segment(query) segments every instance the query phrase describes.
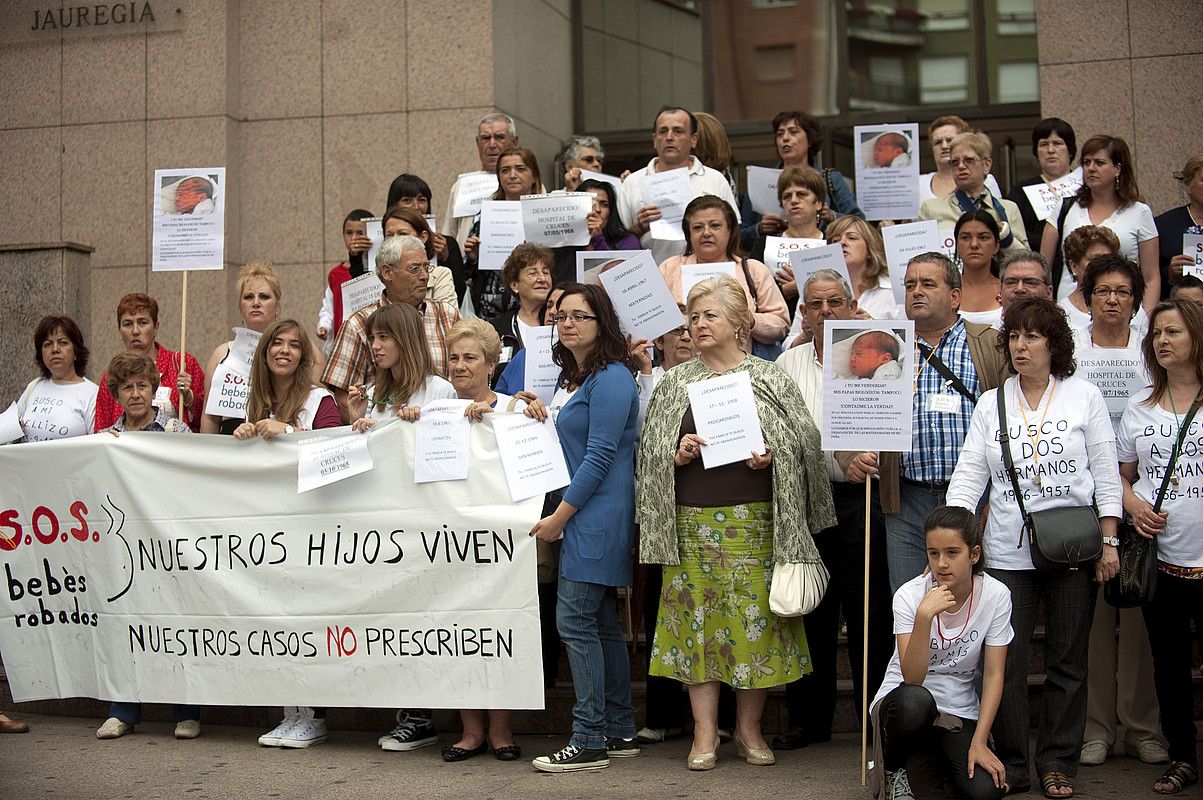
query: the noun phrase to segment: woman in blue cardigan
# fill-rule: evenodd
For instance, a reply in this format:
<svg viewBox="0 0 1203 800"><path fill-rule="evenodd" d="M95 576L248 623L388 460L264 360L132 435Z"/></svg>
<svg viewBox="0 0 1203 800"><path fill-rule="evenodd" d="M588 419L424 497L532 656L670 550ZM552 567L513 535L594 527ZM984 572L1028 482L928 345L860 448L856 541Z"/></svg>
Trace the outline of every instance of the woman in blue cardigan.
<svg viewBox="0 0 1203 800"><path fill-rule="evenodd" d="M630 585L634 511L634 458L638 411L638 397L631 360L611 303L602 287L568 283L556 306L557 341L552 354L562 370L560 384L549 409L537 402L527 408L527 415L544 420L549 413L555 424L572 479L558 507L534 526L531 534L547 542L563 537L557 603L557 628L566 647L576 693L571 741L561 751L534 759L533 767L548 773L608 768L610 757L638 756L626 640L617 620L616 587Z"/></svg>

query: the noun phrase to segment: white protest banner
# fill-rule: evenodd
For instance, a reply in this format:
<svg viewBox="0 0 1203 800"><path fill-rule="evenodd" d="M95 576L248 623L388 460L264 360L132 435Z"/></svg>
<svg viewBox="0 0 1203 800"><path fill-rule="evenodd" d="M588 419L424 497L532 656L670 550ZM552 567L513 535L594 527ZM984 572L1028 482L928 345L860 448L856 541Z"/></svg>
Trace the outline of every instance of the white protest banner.
<svg viewBox="0 0 1203 800"><path fill-rule="evenodd" d="M914 322L909 320L827 320L824 325L823 393L821 423L822 449L830 450L909 452L911 448L914 362L911 356L914 348Z"/></svg>
<svg viewBox="0 0 1203 800"><path fill-rule="evenodd" d="M742 371L689 384L687 390L698 436L706 442L700 448L703 464L706 469L747 460L754 453L762 456L766 451L749 375Z"/></svg>
<svg viewBox="0 0 1203 800"><path fill-rule="evenodd" d="M224 242L224 218L226 186L224 166L207 168L155 169L152 187L152 271L219 270L223 268Z"/></svg>
<svg viewBox="0 0 1203 800"><path fill-rule="evenodd" d="M617 196L621 189L622 182L619 178L602 173L596 172L581 168L580 171L581 180L592 180L610 184L614 189Z"/></svg>
<svg viewBox="0 0 1203 800"><path fill-rule="evenodd" d="M0 544L5 586L0 591L0 645L9 686L16 701L69 697L208 705L285 705L448 708L542 708L544 703L534 541L527 533L540 514L541 498L515 504L510 498L490 421L473 426L468 481L413 484L414 426L392 423L366 435L376 468L353 480L296 494L297 442L291 437L243 442L227 437L137 432L0 448L0 484L6 487Z"/></svg>
<svg viewBox="0 0 1203 800"><path fill-rule="evenodd" d="M1023 187L1024 192L1038 218L1042 220L1054 220L1062 204L1063 199L1074 195L1080 188L1083 182L1081 167L1077 167L1063 177L1048 183L1042 181L1030 186Z"/></svg>
<svg viewBox="0 0 1203 800"><path fill-rule="evenodd" d="M1203 235L1193 234L1183 234L1183 254L1193 259L1193 264L1185 266L1183 270L1183 275L1193 275L1203 279Z"/></svg>
<svg viewBox="0 0 1203 800"><path fill-rule="evenodd" d="M487 200L481 205L480 234L480 243L478 253L478 265L480 269L499 270L503 268L505 261L516 247L525 240L521 202Z"/></svg>
<svg viewBox="0 0 1203 800"><path fill-rule="evenodd" d="M297 493L306 492L366 472L374 467L366 435L348 429L340 429L340 434L331 433L315 437L299 438L297 448Z"/></svg>
<svg viewBox="0 0 1203 800"><path fill-rule="evenodd" d="M452 213L454 217L472 217L479 211L482 203L490 198L497 190L499 186L496 175L490 172L480 171L460 174L457 179L458 187L455 204Z"/></svg>
<svg viewBox="0 0 1203 800"><path fill-rule="evenodd" d="M732 262L716 262L701 264L681 264L681 302L686 303L690 291L697 283L725 274L736 279L736 264Z"/></svg>
<svg viewBox="0 0 1203 800"><path fill-rule="evenodd" d="M778 199L777 185L779 177L783 170L749 165L747 169L747 191L753 210L762 215L774 215L785 220L785 213Z"/></svg>
<svg viewBox="0 0 1203 800"><path fill-rule="evenodd" d="M469 471L468 454L471 421L465 416L465 409L471 404L472 400L438 400L425 404L421 409L421 415L416 425L416 438L414 456L414 469L415 483L467 480Z"/></svg>
<svg viewBox="0 0 1203 800"><path fill-rule="evenodd" d="M19 411L14 401L0 416L0 444L11 442L22 437L24 432L19 419Z"/></svg>
<svg viewBox="0 0 1203 800"><path fill-rule="evenodd" d="M205 407L205 413L216 417L245 419L247 401L249 396L251 363L261 334L248 328L234 327L235 336L226 358L216 366L211 379Z"/></svg>
<svg viewBox="0 0 1203 800"><path fill-rule="evenodd" d="M1145 369L1142 351L1138 346L1125 348L1107 348L1083 347L1075 349L1074 355L1077 366L1075 374L1093 383L1102 394L1113 423L1117 427L1130 397L1150 383L1150 378Z"/></svg>
<svg viewBox="0 0 1203 800"><path fill-rule="evenodd" d="M769 269L775 273L781 269L790 265L789 258L791 252L811 249L826 246L826 240L822 238L806 238L765 236L764 263Z"/></svg>
<svg viewBox="0 0 1203 800"><path fill-rule="evenodd" d="M683 321L682 315L674 298L649 251L640 251L615 269L600 274L601 282L612 301L623 331L636 340L643 338L651 340L680 326Z"/></svg>
<svg viewBox="0 0 1203 800"><path fill-rule="evenodd" d="M524 389L539 396L549 406L555 393L560 373L560 367L554 363L552 350L555 325L529 328L523 338L525 352L523 384Z"/></svg>
<svg viewBox="0 0 1203 800"><path fill-rule="evenodd" d="M382 218L373 217L364 219L365 229L365 234L371 242L369 249L363 254L363 265L365 274L375 274L376 258L384 239L382 223ZM343 322L349 316L346 312L344 306L344 315Z"/></svg>
<svg viewBox="0 0 1203 800"><path fill-rule="evenodd" d="M566 487L571 481L555 427L550 419L540 421L515 412L487 414L493 419L493 425L511 496L515 502L535 497L541 498L545 493Z"/></svg>
<svg viewBox="0 0 1203 800"><path fill-rule="evenodd" d="M941 252L943 248L943 237L935 220L925 220L911 223L889 226L882 229L882 236L890 278L896 304L905 305L905 274L907 265L912 257L927 252Z"/></svg>
<svg viewBox="0 0 1203 800"><path fill-rule="evenodd" d="M655 205L660 209L661 217L650 224L650 234L654 239L674 241L685 241L682 223L686 206L693 198L694 194L689 179L689 168L681 168L643 176L640 184L644 205Z"/></svg>
<svg viewBox="0 0 1203 800"><path fill-rule="evenodd" d="M854 141L857 146L855 165L856 199L867 220L898 219L916 219L919 215L919 193L918 180L920 163L918 125L914 123L854 126Z"/></svg>
<svg viewBox="0 0 1203 800"><path fill-rule="evenodd" d="M374 271L369 271L358 277L344 282L340 288L342 300L342 322L344 322L361 309L381 299L384 287Z"/></svg>
<svg viewBox="0 0 1203 800"><path fill-rule="evenodd" d="M593 195L588 192L572 192L555 194L525 195L520 199L521 217L525 240L551 248L569 246L583 246L590 243L587 218L592 209Z"/></svg>
<svg viewBox="0 0 1203 800"><path fill-rule="evenodd" d="M600 276L601 272L612 269L641 252L651 254L651 251L601 251L581 250L576 253L576 282L594 285L601 285Z"/></svg>

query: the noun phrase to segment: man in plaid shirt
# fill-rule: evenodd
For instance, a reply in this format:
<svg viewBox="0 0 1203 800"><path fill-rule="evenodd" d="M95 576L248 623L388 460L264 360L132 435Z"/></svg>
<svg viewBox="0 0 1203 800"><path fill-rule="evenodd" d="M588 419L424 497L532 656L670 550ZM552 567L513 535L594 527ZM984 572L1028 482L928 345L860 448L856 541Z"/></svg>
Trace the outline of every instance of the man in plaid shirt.
<svg viewBox="0 0 1203 800"><path fill-rule="evenodd" d="M380 299L355 313L341 327L321 379L334 394L344 421L349 423L347 406L348 390L353 385L363 386L371 381L373 366L368 338L367 319L379 308L390 303L406 303L415 307L423 316L427 343L433 361L440 376L447 374L446 333L460 318L457 308L450 304L427 299L429 265L424 244L414 236L401 235L385 238L376 257L376 275L385 286Z"/></svg>

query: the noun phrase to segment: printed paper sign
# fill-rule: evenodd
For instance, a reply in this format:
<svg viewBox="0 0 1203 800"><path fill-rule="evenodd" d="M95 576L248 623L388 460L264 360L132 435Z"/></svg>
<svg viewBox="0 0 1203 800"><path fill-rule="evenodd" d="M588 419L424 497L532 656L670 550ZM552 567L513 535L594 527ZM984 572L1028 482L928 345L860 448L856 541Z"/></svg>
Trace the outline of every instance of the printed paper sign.
<svg viewBox="0 0 1203 800"><path fill-rule="evenodd" d="M371 242L369 249L364 254L364 267L365 273L374 275L376 266L376 258L384 239L382 224L382 218L365 218L365 234ZM344 308L344 321L348 316Z"/></svg>
<svg viewBox="0 0 1203 800"><path fill-rule="evenodd" d="M792 252L811 249L826 246L826 240L821 238L806 238L765 236L764 264L774 273L785 267L789 266L789 257Z"/></svg>
<svg viewBox="0 0 1203 800"><path fill-rule="evenodd" d="M911 223L889 226L882 229L882 236L895 303L905 305L905 272L910 259L925 252L941 252L943 248L943 237L935 220L925 220Z"/></svg>
<svg viewBox="0 0 1203 800"><path fill-rule="evenodd" d="M918 180L920 163L918 125L913 123L854 126L854 140L857 146L855 169L856 192L858 204L868 220L898 219L916 219L919 215L919 193Z"/></svg>
<svg viewBox="0 0 1203 800"><path fill-rule="evenodd" d="M488 172L473 172L458 175L458 188L453 213L453 217L472 217L479 211L483 202L489 199L497 192L499 185L495 174Z"/></svg>
<svg viewBox="0 0 1203 800"><path fill-rule="evenodd" d="M732 262L716 262L704 264L682 264L681 269L681 302L686 304L689 293L696 284L708 279L714 278L724 274L736 278L736 264Z"/></svg>
<svg viewBox="0 0 1203 800"><path fill-rule="evenodd" d="M748 372L736 372L731 374L691 383L687 388L697 433L706 443L700 448L703 464L706 469L747 460L753 453L764 455L765 445Z"/></svg>
<svg viewBox="0 0 1203 800"><path fill-rule="evenodd" d="M658 206L662 217L652 222L650 226L650 233L653 239L683 241L685 240L682 224L685 208L694 196L690 182L688 167L643 176L640 184L644 204Z"/></svg>
<svg viewBox="0 0 1203 800"><path fill-rule="evenodd" d="M480 269L493 270L500 270L514 249L525 240L521 202L487 200L481 205L480 243L478 254L478 265Z"/></svg>
<svg viewBox="0 0 1203 800"><path fill-rule="evenodd" d="M1183 275L1193 275L1203 279L1203 235L1193 234L1183 234L1183 254L1191 257L1194 263L1183 268Z"/></svg>
<svg viewBox="0 0 1203 800"><path fill-rule="evenodd" d="M592 209L593 195L588 192L565 193L523 196L520 201L522 222L525 240L551 248L569 246L587 246L590 240L587 218Z"/></svg>
<svg viewBox="0 0 1203 800"><path fill-rule="evenodd" d="M360 310L381 299L384 288L382 283L373 272L365 272L362 276L344 282L340 288L342 299L342 321L344 322Z"/></svg>
<svg viewBox="0 0 1203 800"><path fill-rule="evenodd" d="M211 379L205 407L205 414L223 418L246 419L246 404L249 396L251 363L262 334L247 328L235 327L233 331L235 335L227 356L215 369Z"/></svg>
<svg viewBox="0 0 1203 800"><path fill-rule="evenodd" d="M582 168L580 171L581 180L592 180L610 184L614 189L617 198L621 189L622 184L621 180L613 176L588 170Z"/></svg>
<svg viewBox="0 0 1203 800"><path fill-rule="evenodd" d="M615 307L623 332L631 335L634 340L645 338L651 340L680 326L683 320L676 301L648 251L640 251L617 268L600 274L600 279Z"/></svg>
<svg viewBox="0 0 1203 800"><path fill-rule="evenodd" d="M226 184L224 167L169 169L155 169L151 193L152 219L152 271L219 270L223 268L224 242L224 219Z"/></svg>
<svg viewBox="0 0 1203 800"><path fill-rule="evenodd" d="M539 517L542 498L514 503L509 494L490 420L472 426L470 478L465 481L413 484L414 425L393 423L350 438L367 442L375 468L340 484L297 494L298 436L242 442L226 436L179 436L139 432L0 448L0 476L14 526L0 527L0 554L8 587L0 593L0 643L8 682L16 701L87 696L117 701L225 705L541 709L544 699L534 541L527 533ZM186 488L165 501L164 486Z"/></svg>
<svg viewBox="0 0 1203 800"><path fill-rule="evenodd" d="M14 441L22 437L24 433L19 420L19 414L16 403L11 403L9 407L0 415L0 443L6 443Z"/></svg>
<svg viewBox="0 0 1203 800"><path fill-rule="evenodd" d="M910 452L912 436L912 410L914 391L914 321L872 320L827 320L824 324L823 396L821 421L822 449L828 450Z"/></svg>
<svg viewBox="0 0 1203 800"><path fill-rule="evenodd" d="M777 183L783 169L775 169L757 166L747 166L747 191L753 210L762 215L773 215L785 220L786 215L778 199Z"/></svg>
<svg viewBox="0 0 1203 800"><path fill-rule="evenodd" d="M422 406L420 419L415 423L416 435L414 458L415 483L462 480L468 479L470 430L471 422L465 415L466 408L471 404L472 400L437 400Z"/></svg>
<svg viewBox="0 0 1203 800"><path fill-rule="evenodd" d="M1042 182L1022 188L1037 216L1041 220L1055 220L1064 198L1073 196L1080 188L1083 182L1081 167L1077 167L1065 176L1049 183Z"/></svg>
<svg viewBox="0 0 1203 800"><path fill-rule="evenodd" d="M568 486L570 478L556 430L551 420L540 421L518 413L493 413L493 424L511 496L515 502L534 497L541 497L548 492Z"/></svg>
<svg viewBox="0 0 1203 800"><path fill-rule="evenodd" d="M560 367L554 363L552 349L555 325L528 328L523 338L526 354L524 361L524 389L540 397L549 406L555 393L560 373Z"/></svg>
<svg viewBox="0 0 1203 800"><path fill-rule="evenodd" d="M789 260L800 293L807 279L813 274L821 270L834 270L851 286L851 281L844 258L841 244L832 244L789 253Z"/></svg>
<svg viewBox="0 0 1203 800"><path fill-rule="evenodd" d="M328 485L365 472L373 468L373 464L366 435L356 432L347 432L340 435L331 435L301 440L297 446L297 493L306 492L319 487Z"/></svg>

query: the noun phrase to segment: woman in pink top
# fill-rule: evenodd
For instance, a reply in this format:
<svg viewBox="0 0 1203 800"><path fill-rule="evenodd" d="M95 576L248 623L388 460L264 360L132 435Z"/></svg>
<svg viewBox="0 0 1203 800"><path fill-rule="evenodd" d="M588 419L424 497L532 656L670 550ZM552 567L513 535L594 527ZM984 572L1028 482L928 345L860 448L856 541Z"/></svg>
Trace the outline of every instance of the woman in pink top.
<svg viewBox="0 0 1203 800"><path fill-rule="evenodd" d="M754 319L751 336L744 344L747 351L767 360L774 360L781 351L781 343L789 328L790 320L785 300L770 271L762 262L745 257L739 247L738 226L734 211L726 201L714 195L703 195L690 202L685 211L683 225L687 245L684 255L671 257L659 265L660 271L677 301L681 303L685 293L683 289L683 267L688 265L729 263L733 265L733 275L743 288Z"/></svg>

